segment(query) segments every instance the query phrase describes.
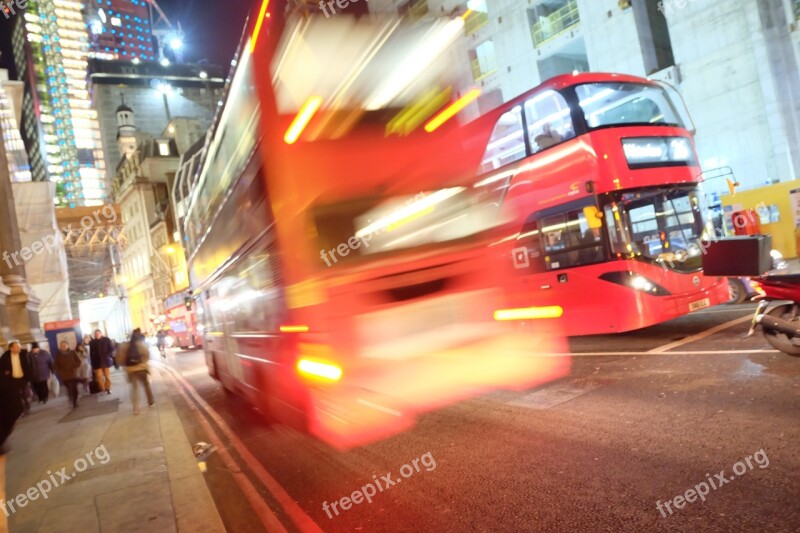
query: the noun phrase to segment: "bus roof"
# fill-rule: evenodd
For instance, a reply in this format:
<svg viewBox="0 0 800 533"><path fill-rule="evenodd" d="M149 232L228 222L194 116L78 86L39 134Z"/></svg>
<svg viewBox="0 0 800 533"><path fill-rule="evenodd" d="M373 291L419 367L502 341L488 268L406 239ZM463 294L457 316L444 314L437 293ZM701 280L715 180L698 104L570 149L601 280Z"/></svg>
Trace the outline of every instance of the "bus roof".
<svg viewBox="0 0 800 533"><path fill-rule="evenodd" d="M560 90L567 87L590 83L608 83L613 82L656 85L656 82L640 77L626 74L612 73L588 72L586 73L568 74L564 74L553 77L546 80L539 85L528 90L482 115L477 120L488 115L494 116L507 110L525 101L533 94L546 90Z"/></svg>

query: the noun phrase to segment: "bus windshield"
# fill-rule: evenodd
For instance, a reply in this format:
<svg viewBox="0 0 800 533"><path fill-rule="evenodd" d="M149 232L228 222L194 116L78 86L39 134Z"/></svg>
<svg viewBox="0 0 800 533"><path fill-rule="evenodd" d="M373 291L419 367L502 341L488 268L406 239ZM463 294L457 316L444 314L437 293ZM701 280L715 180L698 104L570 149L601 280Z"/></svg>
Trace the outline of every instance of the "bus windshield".
<svg viewBox="0 0 800 533"><path fill-rule="evenodd" d="M576 86L576 91L588 128L593 129L621 126L644 125L686 127L674 103L663 88L644 84L628 83L589 83Z"/></svg>
<svg viewBox="0 0 800 533"><path fill-rule="evenodd" d="M404 194L374 198L366 198L317 207L314 211L314 216L320 250L330 252L322 256L328 265L338 264L369 256L456 241L474 236L489 229L496 224L503 187L487 192L488 187L473 188L454 186L447 188L423 192L413 195Z"/></svg>
<svg viewBox="0 0 800 533"><path fill-rule="evenodd" d="M613 200L605 206L605 216L611 245L614 252L620 256L636 256L659 264L670 269L685 272L699 271L702 267L700 242L704 239L704 207L701 194L696 187L677 189L653 189L615 192L609 195Z"/></svg>

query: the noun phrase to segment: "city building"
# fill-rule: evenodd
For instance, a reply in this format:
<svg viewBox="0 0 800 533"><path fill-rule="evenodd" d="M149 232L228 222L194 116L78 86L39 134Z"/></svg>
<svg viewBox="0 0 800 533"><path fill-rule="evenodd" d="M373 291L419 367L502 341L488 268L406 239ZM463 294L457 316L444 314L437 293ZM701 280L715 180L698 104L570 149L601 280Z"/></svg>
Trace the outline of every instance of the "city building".
<svg viewBox="0 0 800 533"><path fill-rule="evenodd" d="M120 129L118 110L121 105L136 110L136 129L140 134L158 137L169 127L173 117L189 117L197 122L203 135L210 126L219 103L225 83L225 71L220 67L212 65L197 65L173 64L165 67L158 63L144 62L137 64L124 61L112 61L90 60L89 71L93 107L98 115L107 168L115 169L123 154L131 150L131 143L120 143L120 136L128 136L128 130ZM184 132L183 126L177 129Z"/></svg>
<svg viewBox="0 0 800 533"><path fill-rule="evenodd" d="M181 159L180 146L191 147L204 139L206 132L199 125L199 121L180 117L171 120L158 137L137 131L137 112L126 105L119 105L120 152L125 153L117 167L113 185L115 196L121 209L129 244L123 257L121 275L126 287L133 324L152 332L159 323L165 321L164 302L169 295L187 288L189 284L185 256L177 231L170 198ZM134 150L130 149L132 141L136 143Z"/></svg>
<svg viewBox="0 0 800 533"><path fill-rule="evenodd" d="M465 21L466 53L461 57L472 73L461 88L462 94L471 87L479 87L483 93L471 113L473 117L532 88L554 75L578 71L620 72L662 80L676 86L685 99L697 129L696 140L703 170L730 169L743 190L800 178L800 77L797 58L800 41L800 0L778 0L771 2L754 2L750 0L709 1L555 0L407 0L370 0L370 11L407 13L411 16L462 16ZM712 195L712 203L729 190L725 179L708 180L705 191Z"/></svg>
<svg viewBox="0 0 800 533"><path fill-rule="evenodd" d="M12 182L28 182L32 180L31 168L20 131L19 125L22 118L22 103L24 92L24 83L9 80L8 71L0 68L0 130L4 133L1 137L6 156L10 178Z"/></svg>
<svg viewBox="0 0 800 533"><path fill-rule="evenodd" d="M19 156L17 143L19 134L15 126L16 119L13 111L11 91L3 88L7 83L0 83L0 107L3 111L0 120L0 345L6 346L8 340L16 338L23 342L46 341L40 326L39 308L42 302L36 295L26 276L27 263L46 252L46 243L39 242L36 246L29 247L20 234L15 186L29 185L25 182L12 182L12 177L25 162Z"/></svg>
<svg viewBox="0 0 800 533"><path fill-rule="evenodd" d="M53 209L55 190L55 184L48 182L32 182L30 166L18 125L21 118L22 102L24 95L24 83L8 80L8 70L0 69L0 160L8 173L0 173L3 179L11 181L20 248L13 250L4 249L9 253L19 251L21 256L12 257L11 262L24 262L25 277L33 293L41 302L39 313L41 322L45 323L70 318L69 293L69 282L64 241L57 225ZM30 254L26 260L23 254L26 249L40 252Z"/></svg>
<svg viewBox="0 0 800 533"><path fill-rule="evenodd" d="M39 0L27 4L26 9L15 17L12 40L13 54L18 76L25 84L21 130L31 166L32 178L36 181L52 181L58 183L57 198L60 205L77 206L101 206L108 196L107 176L96 111L91 107L87 84L88 32L81 2L70 0Z"/></svg>
<svg viewBox="0 0 800 533"><path fill-rule="evenodd" d="M87 21L90 32L90 57L108 60L126 60L155 61L158 57L157 46L152 31L152 24L148 0L87 0L86 5L88 14Z"/></svg>

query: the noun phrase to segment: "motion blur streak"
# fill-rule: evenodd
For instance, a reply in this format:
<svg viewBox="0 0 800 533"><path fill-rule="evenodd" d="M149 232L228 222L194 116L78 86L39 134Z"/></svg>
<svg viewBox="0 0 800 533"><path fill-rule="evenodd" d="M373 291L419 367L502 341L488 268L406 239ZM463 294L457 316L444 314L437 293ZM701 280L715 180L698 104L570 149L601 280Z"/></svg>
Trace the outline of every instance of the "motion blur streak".
<svg viewBox="0 0 800 533"><path fill-rule="evenodd" d="M479 89L473 89L448 107L426 124L424 130L430 133L434 131L464 108L473 101L478 98L481 92Z"/></svg>
<svg viewBox="0 0 800 533"><path fill-rule="evenodd" d="M537 307L514 309L507 309L495 311L494 316L495 320L500 321L507 321L537 319L560 318L563 314L563 308L559 306L549 306L545 307Z"/></svg>
<svg viewBox="0 0 800 533"><path fill-rule="evenodd" d="M333 364L321 362L303 358L298 361L297 368L300 373L310 376L322 378L333 381L338 381L342 376L342 369Z"/></svg>
<svg viewBox="0 0 800 533"><path fill-rule="evenodd" d="M257 42L261 31L264 20L267 15L267 11L270 1L271 0L263 0L259 14L255 26L251 40L250 45L251 52L255 51Z"/></svg>
<svg viewBox="0 0 800 533"><path fill-rule="evenodd" d="M287 144L291 144L295 143L317 111L322 103L322 98L317 96L310 96L300 110L287 131L284 139Z"/></svg>
<svg viewBox="0 0 800 533"><path fill-rule="evenodd" d="M306 325L284 325L279 328L281 332L286 333L304 333L309 331L309 327Z"/></svg>

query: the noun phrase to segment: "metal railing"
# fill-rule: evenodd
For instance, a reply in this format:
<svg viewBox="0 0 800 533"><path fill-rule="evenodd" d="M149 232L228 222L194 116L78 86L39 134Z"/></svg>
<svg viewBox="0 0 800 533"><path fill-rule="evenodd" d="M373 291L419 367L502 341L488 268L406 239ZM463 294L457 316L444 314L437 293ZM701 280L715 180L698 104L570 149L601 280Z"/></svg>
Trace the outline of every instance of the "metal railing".
<svg viewBox="0 0 800 533"><path fill-rule="evenodd" d="M479 59L476 58L471 61L471 67L474 81L477 82L495 73L496 71L496 67L491 69L484 72L481 67Z"/></svg>
<svg viewBox="0 0 800 533"><path fill-rule="evenodd" d="M568 0L566 5L534 23L531 29L534 45L538 47L547 42L557 37L580 23L580 17L578 7L577 0Z"/></svg>
<svg viewBox="0 0 800 533"><path fill-rule="evenodd" d="M465 31L466 35L471 35L475 33L484 26L488 24L489 20L488 14L484 12L478 11L474 11L470 13L465 22Z"/></svg>
<svg viewBox="0 0 800 533"><path fill-rule="evenodd" d="M429 8L427 0L418 0L409 7L407 14L410 20L418 20L426 16L429 12Z"/></svg>

